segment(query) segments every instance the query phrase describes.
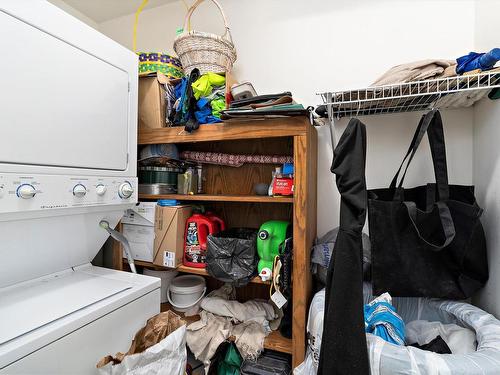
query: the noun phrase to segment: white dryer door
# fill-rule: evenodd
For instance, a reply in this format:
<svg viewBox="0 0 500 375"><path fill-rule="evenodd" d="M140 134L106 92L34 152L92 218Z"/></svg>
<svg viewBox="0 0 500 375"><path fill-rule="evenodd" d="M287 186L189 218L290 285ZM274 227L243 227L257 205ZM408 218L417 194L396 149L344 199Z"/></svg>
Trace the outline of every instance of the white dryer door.
<svg viewBox="0 0 500 375"><path fill-rule="evenodd" d="M0 10L0 48L3 57L0 61L0 163L37 165L110 170L125 170L127 166L128 130L129 98L129 77L125 71L106 62L106 56L95 56L6 13Z"/></svg>

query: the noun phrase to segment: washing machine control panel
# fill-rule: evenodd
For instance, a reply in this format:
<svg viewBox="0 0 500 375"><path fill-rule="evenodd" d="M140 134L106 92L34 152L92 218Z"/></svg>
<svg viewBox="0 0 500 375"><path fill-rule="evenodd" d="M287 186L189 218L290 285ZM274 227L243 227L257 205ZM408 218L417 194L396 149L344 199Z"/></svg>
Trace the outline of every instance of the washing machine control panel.
<svg viewBox="0 0 500 375"><path fill-rule="evenodd" d="M40 210L47 210L76 207L86 207L127 203L137 202L137 178L111 177L44 175L24 175L4 173L0 173L0 213Z"/></svg>

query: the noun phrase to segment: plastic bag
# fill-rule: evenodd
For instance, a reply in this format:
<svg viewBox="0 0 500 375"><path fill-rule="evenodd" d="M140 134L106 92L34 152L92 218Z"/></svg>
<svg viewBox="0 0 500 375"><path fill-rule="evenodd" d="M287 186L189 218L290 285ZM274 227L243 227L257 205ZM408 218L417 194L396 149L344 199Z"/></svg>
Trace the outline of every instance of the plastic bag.
<svg viewBox="0 0 500 375"><path fill-rule="evenodd" d="M232 283L236 286L245 286L257 273L258 258L256 248L257 231L255 229L241 228L233 228L207 237L207 244L206 271L213 277L221 281Z"/></svg>
<svg viewBox="0 0 500 375"><path fill-rule="evenodd" d="M470 329L453 324L443 324L439 322L431 322L424 320L417 320L408 323L405 328L406 332L406 343L411 344L416 343L421 346L430 342L438 336L440 336L446 343L453 354L466 354L476 352L476 334Z"/></svg>
<svg viewBox="0 0 500 375"><path fill-rule="evenodd" d="M312 249L311 262L312 273L322 284L326 285L326 276L339 228L337 227L328 232L320 238L317 238ZM371 254L370 238L364 233L362 234L363 252L363 273L365 281L370 279Z"/></svg>
<svg viewBox="0 0 500 375"><path fill-rule="evenodd" d="M212 359L210 367L208 371L208 375L240 375L240 368L242 361L241 355L239 353L234 343L231 343L226 341L220 345Z"/></svg>
<svg viewBox="0 0 500 375"><path fill-rule="evenodd" d="M128 353L117 353L115 357L107 356L101 359L97 365L99 374L104 375L146 375L150 374L165 375L181 375L185 374L187 360L186 343L186 328L185 321L171 311L167 311L159 314L149 319L145 327L138 331L135 336Z"/></svg>
<svg viewBox="0 0 500 375"><path fill-rule="evenodd" d="M316 293L313 298L310 304L307 325L307 333L308 341L306 357L304 361L299 366L295 368L293 374L296 375L313 375L317 373L321 346L324 320L325 294L325 289L323 289Z"/></svg>

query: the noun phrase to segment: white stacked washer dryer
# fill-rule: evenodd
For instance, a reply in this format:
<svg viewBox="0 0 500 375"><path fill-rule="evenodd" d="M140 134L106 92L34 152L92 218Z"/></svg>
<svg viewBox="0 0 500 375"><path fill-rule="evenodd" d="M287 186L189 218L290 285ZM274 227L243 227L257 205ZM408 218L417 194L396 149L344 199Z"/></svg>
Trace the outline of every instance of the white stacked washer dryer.
<svg viewBox="0 0 500 375"><path fill-rule="evenodd" d="M1 0L0 5L0 48L3 52L0 61L0 374L91 374L96 372L95 364L104 355L127 350L135 332L152 316L159 312L160 282L155 278L95 267L90 263L109 235L98 225L102 219L115 226L125 210L137 201L136 157L137 105L137 56L44 0Z"/></svg>

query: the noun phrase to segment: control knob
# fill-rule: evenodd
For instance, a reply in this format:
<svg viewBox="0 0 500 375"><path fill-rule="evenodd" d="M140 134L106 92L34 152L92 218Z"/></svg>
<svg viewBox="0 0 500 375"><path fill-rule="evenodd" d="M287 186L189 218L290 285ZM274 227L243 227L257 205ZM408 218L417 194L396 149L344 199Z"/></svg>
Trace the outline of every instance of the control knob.
<svg viewBox="0 0 500 375"><path fill-rule="evenodd" d="M32 185L28 184L21 184L17 189L16 193L18 197L25 199L30 199L34 197L36 193L36 190Z"/></svg>
<svg viewBox="0 0 500 375"><path fill-rule="evenodd" d="M127 199L131 197L134 192L134 190L132 186L129 182L123 182L119 187L118 192L119 196L123 199Z"/></svg>
<svg viewBox="0 0 500 375"><path fill-rule="evenodd" d="M73 191L73 195L79 198L81 198L85 196L87 192L86 188L85 186L81 184L78 184L74 186Z"/></svg>
<svg viewBox="0 0 500 375"><path fill-rule="evenodd" d="M99 196L104 196L107 190L107 187L105 185L101 184L100 184L96 186L96 194Z"/></svg>

